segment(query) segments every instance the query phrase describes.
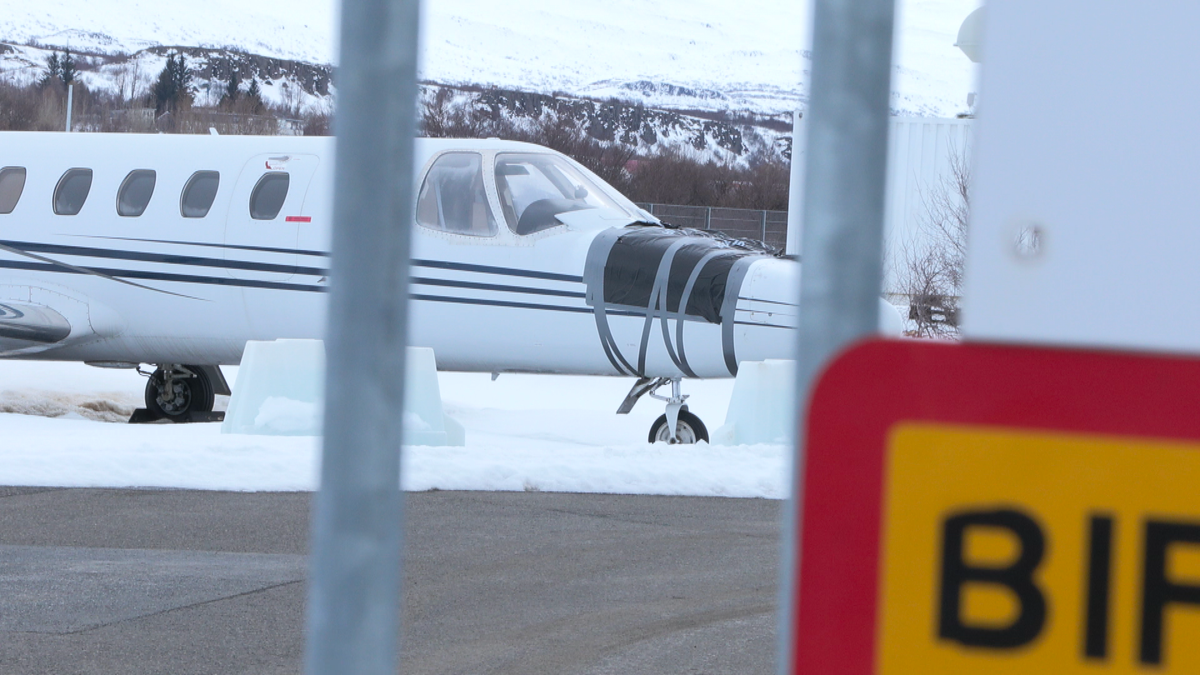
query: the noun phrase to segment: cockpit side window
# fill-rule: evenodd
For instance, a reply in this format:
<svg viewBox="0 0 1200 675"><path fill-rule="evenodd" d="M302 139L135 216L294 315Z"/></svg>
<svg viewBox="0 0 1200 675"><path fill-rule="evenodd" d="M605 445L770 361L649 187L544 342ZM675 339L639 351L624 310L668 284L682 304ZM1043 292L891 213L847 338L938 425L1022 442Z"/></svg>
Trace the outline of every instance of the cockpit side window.
<svg viewBox="0 0 1200 675"><path fill-rule="evenodd" d="M560 225L555 216L572 211L601 208L629 212L613 200L594 182L561 157L549 154L501 154L496 157L495 173L496 187L507 225L517 235L526 235Z"/></svg>
<svg viewBox="0 0 1200 675"><path fill-rule="evenodd" d="M489 206L483 179L482 157L479 153L453 152L441 155L429 170L422 185L417 201L417 223L425 227L457 234L480 237L495 237L499 229Z"/></svg>
<svg viewBox="0 0 1200 675"><path fill-rule="evenodd" d="M22 194L26 179L26 169L22 167L10 167L0 168L0 214L9 214L13 212Z"/></svg>

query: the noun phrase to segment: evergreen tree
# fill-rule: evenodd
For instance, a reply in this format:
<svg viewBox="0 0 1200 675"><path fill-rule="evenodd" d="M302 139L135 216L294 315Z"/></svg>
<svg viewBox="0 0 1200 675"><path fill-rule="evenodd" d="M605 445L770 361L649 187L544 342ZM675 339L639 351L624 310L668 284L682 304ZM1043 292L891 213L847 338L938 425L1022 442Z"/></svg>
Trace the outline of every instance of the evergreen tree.
<svg viewBox="0 0 1200 675"><path fill-rule="evenodd" d="M64 85L70 85L77 81L78 72L74 58L71 55L69 49L66 49L63 56L59 61L59 76Z"/></svg>
<svg viewBox="0 0 1200 675"><path fill-rule="evenodd" d="M170 108L172 103L176 98L176 88L172 73L174 69L174 55L170 54L166 65L160 73L152 91L157 114L161 114Z"/></svg>
<svg viewBox="0 0 1200 675"><path fill-rule="evenodd" d="M236 70L234 70L231 75L221 102L223 104L230 104L235 103L241 94L240 87L241 81Z"/></svg>
<svg viewBox="0 0 1200 675"><path fill-rule="evenodd" d="M261 91L256 78L252 78L251 82L247 90L246 95L247 99L251 102L252 108L251 112L257 114L261 112L263 108L261 96Z"/></svg>
<svg viewBox="0 0 1200 675"><path fill-rule="evenodd" d="M154 85L152 94L157 114L175 111L190 105L193 99L191 88L192 73L187 69L184 55L176 55L172 53L168 55L167 62Z"/></svg>
<svg viewBox="0 0 1200 675"><path fill-rule="evenodd" d="M47 68L47 72L40 81L39 84L43 88L55 82L61 82L61 62L57 51L53 51L51 55L46 58Z"/></svg>

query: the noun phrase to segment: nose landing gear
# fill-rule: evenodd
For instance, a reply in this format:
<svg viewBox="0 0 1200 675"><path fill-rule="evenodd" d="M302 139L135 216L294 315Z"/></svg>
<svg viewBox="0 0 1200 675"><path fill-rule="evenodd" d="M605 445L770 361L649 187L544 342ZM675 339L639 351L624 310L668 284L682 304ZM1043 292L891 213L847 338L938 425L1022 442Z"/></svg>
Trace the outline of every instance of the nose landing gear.
<svg viewBox="0 0 1200 675"><path fill-rule="evenodd" d="M658 418L652 426L648 438L649 442L666 442L670 444L690 444L702 441L709 442L708 430L697 416L689 412L685 402L688 396L681 393L681 378L658 377L660 378L639 378L618 410L618 414L628 414L641 397L648 394L653 398L666 402L666 412ZM658 395L654 392L670 382L672 393L670 397Z"/></svg>

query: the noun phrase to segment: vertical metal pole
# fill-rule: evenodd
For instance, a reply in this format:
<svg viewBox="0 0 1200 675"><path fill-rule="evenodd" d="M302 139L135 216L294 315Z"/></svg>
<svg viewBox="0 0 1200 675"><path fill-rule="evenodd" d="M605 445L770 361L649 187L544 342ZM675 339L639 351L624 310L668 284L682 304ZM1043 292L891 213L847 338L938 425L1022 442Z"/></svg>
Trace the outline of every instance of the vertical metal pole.
<svg viewBox="0 0 1200 675"><path fill-rule="evenodd" d="M800 253L802 232L804 171L807 156L805 150L807 121L802 112L798 110L794 112L793 124L792 147L789 187L789 197L785 252L789 255L796 255Z"/></svg>
<svg viewBox="0 0 1200 675"><path fill-rule="evenodd" d="M845 346L877 331L881 288L882 242L894 8L894 0L815 0L813 18L813 67L807 130L802 248L803 252L797 373L798 426L788 540L784 554L783 619L780 672L787 672L792 662L792 623L803 591L796 578L801 558L799 525L802 521L806 412L812 387L824 366Z"/></svg>
<svg viewBox="0 0 1200 675"><path fill-rule="evenodd" d="M712 207L706 207L705 226L705 230L711 230Z"/></svg>
<svg viewBox="0 0 1200 675"><path fill-rule="evenodd" d="M68 95L66 107L65 124L65 132L71 133L73 104L73 83L68 85Z"/></svg>
<svg viewBox="0 0 1200 675"><path fill-rule="evenodd" d="M760 215L761 217L761 228L762 236L761 241L766 242L767 238L767 211L763 210Z"/></svg>
<svg viewBox="0 0 1200 675"><path fill-rule="evenodd" d="M395 675L399 622L402 507L399 479L405 369L413 154L417 87L416 74L420 0L344 0L342 4L341 55L338 71L337 150L334 185L334 222L327 341L326 403L320 489L313 512L313 546L308 605L305 669L309 675Z"/></svg>

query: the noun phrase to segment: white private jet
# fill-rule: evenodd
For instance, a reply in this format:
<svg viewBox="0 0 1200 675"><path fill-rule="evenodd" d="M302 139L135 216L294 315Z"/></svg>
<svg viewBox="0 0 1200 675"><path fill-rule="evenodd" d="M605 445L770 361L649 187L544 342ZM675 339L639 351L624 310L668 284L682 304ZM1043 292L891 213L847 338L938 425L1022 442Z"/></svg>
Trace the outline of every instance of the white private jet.
<svg viewBox="0 0 1200 675"><path fill-rule="evenodd" d="M218 366L239 363L247 340L324 337L335 143L331 138L190 136L0 132L0 358L82 361L100 367L134 368L155 363L145 392L148 416L181 421L210 418L215 394L230 393ZM645 393L667 402L667 411L651 429L650 440L685 442L708 439L706 428L685 406L681 378L733 377L740 361L790 357L797 318L799 265L756 244L663 225L578 163L544 147L497 140L419 139L416 144L416 201L413 218L410 344L434 348L439 368L456 371L553 373L628 376L639 378L618 412L628 412ZM671 396L653 394L671 383Z"/></svg>

